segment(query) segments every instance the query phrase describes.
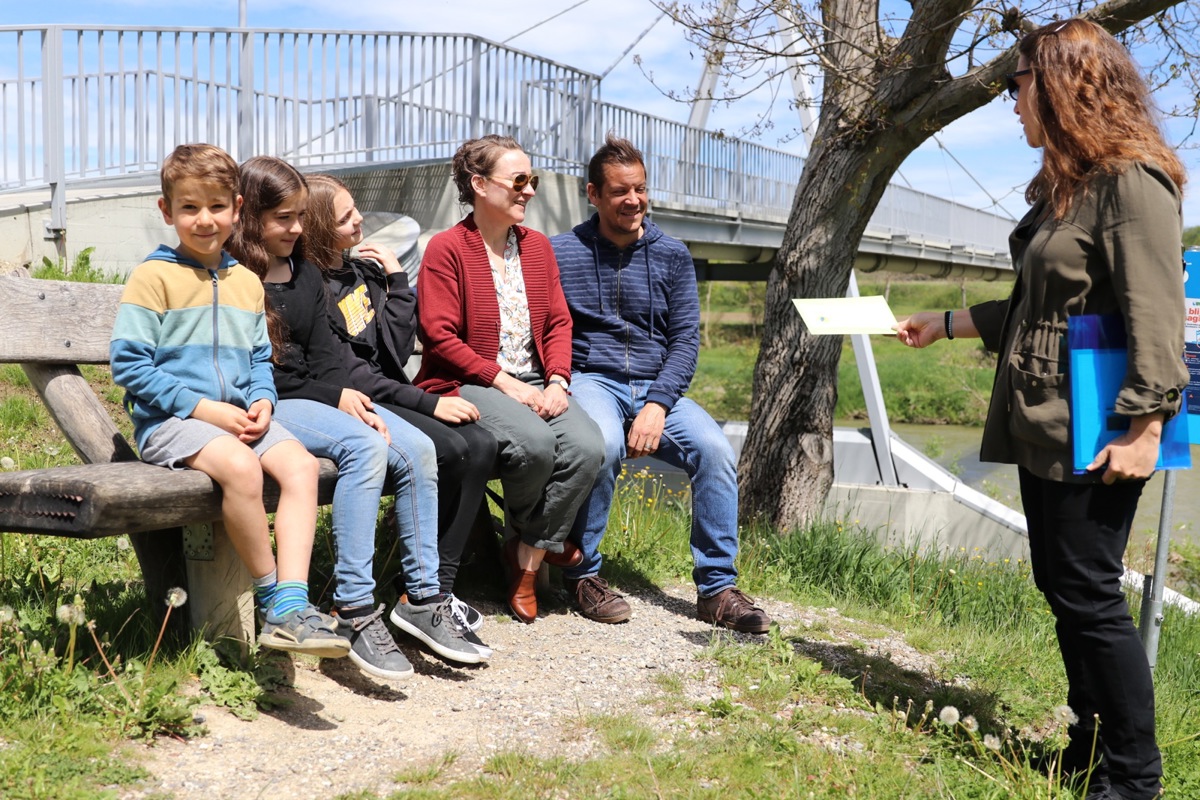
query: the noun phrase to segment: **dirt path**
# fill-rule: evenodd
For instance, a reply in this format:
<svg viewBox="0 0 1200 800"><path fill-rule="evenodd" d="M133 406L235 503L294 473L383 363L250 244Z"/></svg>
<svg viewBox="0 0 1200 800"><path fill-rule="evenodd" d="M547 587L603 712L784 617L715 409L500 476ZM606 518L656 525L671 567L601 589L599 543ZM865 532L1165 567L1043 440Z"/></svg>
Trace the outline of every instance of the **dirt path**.
<svg viewBox="0 0 1200 800"><path fill-rule="evenodd" d="M681 729L696 724L699 712L686 710L661 715L652 700L658 695L661 675L681 675L688 698L701 702L721 696L714 664L701 657L714 631L694 618L694 589L678 587L630 596L635 618L623 625L595 624L559 606L528 627L501 616L499 605L480 605L489 616L480 636L496 651L488 665L452 668L402 638L400 642L418 674L395 685L362 675L348 660L328 662L297 658L291 708L264 713L254 722L244 722L218 707L201 706L210 735L185 742L163 739L150 746L132 745L133 753L154 776L141 787L121 793L122 800L167 796L182 800L236 800L282 796L299 800L323 800L339 793L367 789L382 795L399 787L392 779L400 772L438 763L444 754L457 754L451 774L475 775L488 757L509 750L586 759L600 745L581 721L591 714L629 714L661 729ZM820 624L823 638L856 639L834 609L817 610L766 601L762 604L789 634ZM896 637L867 646L922 672L932 665ZM759 637L735 634L740 640L753 641Z"/></svg>

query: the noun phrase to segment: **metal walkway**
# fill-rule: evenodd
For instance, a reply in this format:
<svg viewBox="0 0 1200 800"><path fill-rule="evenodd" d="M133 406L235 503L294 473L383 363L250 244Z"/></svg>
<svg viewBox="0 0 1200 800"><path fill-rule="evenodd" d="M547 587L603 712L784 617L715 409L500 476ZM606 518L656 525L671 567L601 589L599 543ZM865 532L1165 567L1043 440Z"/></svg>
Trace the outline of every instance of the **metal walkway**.
<svg viewBox="0 0 1200 800"><path fill-rule="evenodd" d="M256 154L277 155L306 170L448 160L462 140L491 132L509 134L522 143L539 169L577 176L606 131L613 130L637 143L645 152L657 220L672 234L689 242L705 277L762 278L780 242L804 161L799 156L602 102L599 76L470 35L246 29L0 26L0 192L45 191L49 197L47 236L60 235L67 227L66 187L154 176L166 154L179 142L207 140L242 160ZM895 185L887 191L864 236L858 267L863 271L882 269L991 277L1009 269L1006 239L1011 220ZM731 274L721 263L742 265Z"/></svg>

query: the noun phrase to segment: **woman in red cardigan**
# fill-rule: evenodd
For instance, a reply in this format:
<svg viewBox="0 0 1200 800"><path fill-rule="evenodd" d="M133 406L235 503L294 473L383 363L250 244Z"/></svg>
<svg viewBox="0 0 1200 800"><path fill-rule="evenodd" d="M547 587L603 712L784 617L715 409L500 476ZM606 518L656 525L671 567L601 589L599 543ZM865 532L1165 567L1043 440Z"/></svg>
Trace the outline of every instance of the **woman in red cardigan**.
<svg viewBox="0 0 1200 800"><path fill-rule="evenodd" d="M418 283L420 329L424 352L417 384L427 391L460 395L479 409L479 424L496 437L507 519L517 535L506 542L505 553L513 573L508 600L515 616L528 624L536 619L535 577L542 561L565 567L580 562L582 553L566 538L581 504L593 484L603 457L603 441L597 425L570 399L572 325L552 249L545 235L522 226L527 203L533 199L538 182L528 157L513 138L491 135L463 143L453 158L453 170L460 201L474 210L453 228L434 236L426 249Z"/></svg>

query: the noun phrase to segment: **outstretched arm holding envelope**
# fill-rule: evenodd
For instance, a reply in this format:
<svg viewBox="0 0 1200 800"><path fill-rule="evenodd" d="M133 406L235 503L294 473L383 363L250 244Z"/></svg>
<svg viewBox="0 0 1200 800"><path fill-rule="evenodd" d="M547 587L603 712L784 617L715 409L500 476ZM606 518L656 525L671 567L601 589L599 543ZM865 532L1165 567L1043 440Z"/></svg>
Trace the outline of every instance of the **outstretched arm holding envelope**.
<svg viewBox="0 0 1200 800"><path fill-rule="evenodd" d="M980 334L975 325L970 308L955 311L939 312L918 312L898 322L896 329L898 340L911 347L923 348L943 338L979 338Z"/></svg>

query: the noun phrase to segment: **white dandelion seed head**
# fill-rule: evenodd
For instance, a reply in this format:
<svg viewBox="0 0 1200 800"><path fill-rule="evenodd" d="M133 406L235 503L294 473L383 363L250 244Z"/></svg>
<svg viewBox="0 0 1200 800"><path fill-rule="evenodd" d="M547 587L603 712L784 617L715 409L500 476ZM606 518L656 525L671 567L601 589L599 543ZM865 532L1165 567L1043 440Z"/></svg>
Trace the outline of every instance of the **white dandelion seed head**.
<svg viewBox="0 0 1200 800"><path fill-rule="evenodd" d="M952 727L958 723L960 719L960 715L958 709L953 706L949 705L942 708L939 714L939 721L944 725L948 727Z"/></svg>
<svg viewBox="0 0 1200 800"><path fill-rule="evenodd" d="M986 734L983 739L983 743L986 748L995 752L999 752L1001 745L1000 739L996 736L992 734Z"/></svg>
<svg viewBox="0 0 1200 800"><path fill-rule="evenodd" d="M1052 711L1052 716L1057 723L1064 725L1076 725L1080 720L1070 706L1063 704L1055 707Z"/></svg>
<svg viewBox="0 0 1200 800"><path fill-rule="evenodd" d="M72 617L72 606L69 604L65 604L58 607L56 615L59 622L65 624L69 624Z"/></svg>
<svg viewBox="0 0 1200 800"><path fill-rule="evenodd" d="M177 587L173 587L168 591L165 602L170 608L179 608L187 602L188 596L187 592L183 588Z"/></svg>
<svg viewBox="0 0 1200 800"><path fill-rule="evenodd" d="M0 606L0 625L6 625L13 622L15 619L15 613L11 606L3 605L5 606Z"/></svg>
<svg viewBox="0 0 1200 800"><path fill-rule="evenodd" d="M962 719L961 724L966 731L973 734L978 732L979 728L978 722L974 716L968 715Z"/></svg>

